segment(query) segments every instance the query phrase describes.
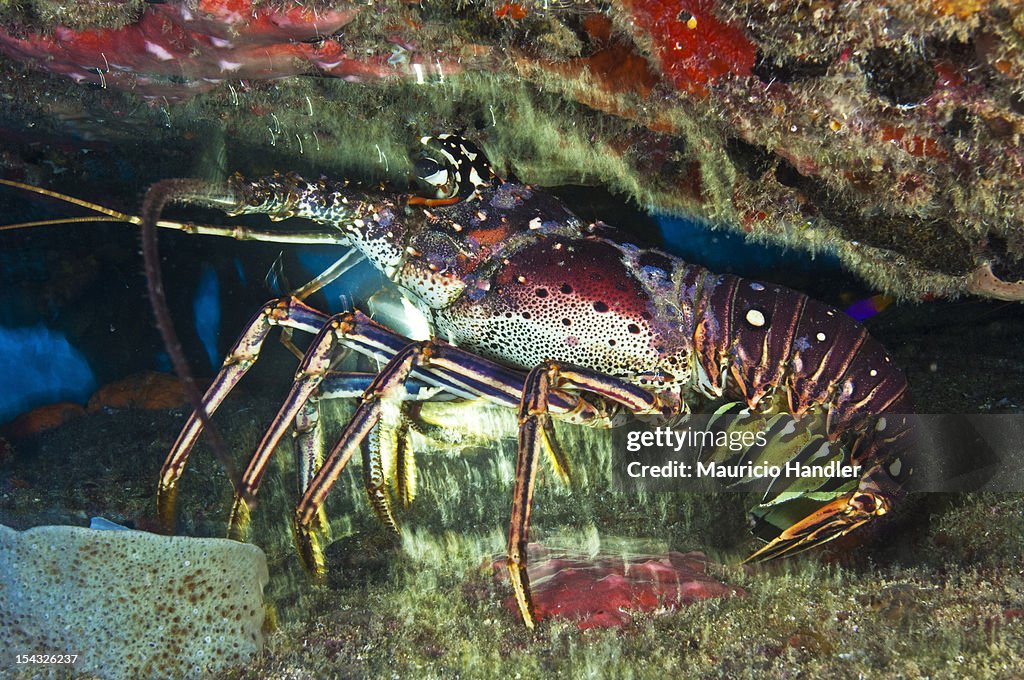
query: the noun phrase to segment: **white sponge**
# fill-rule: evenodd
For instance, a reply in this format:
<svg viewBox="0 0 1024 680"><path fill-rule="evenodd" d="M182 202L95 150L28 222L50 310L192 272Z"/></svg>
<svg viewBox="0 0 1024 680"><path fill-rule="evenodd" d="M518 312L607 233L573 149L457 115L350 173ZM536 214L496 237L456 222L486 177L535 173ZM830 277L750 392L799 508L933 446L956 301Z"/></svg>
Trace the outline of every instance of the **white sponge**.
<svg viewBox="0 0 1024 680"><path fill-rule="evenodd" d="M268 578L265 555L258 547L224 539L170 537L136 531L102 531L66 526L46 526L18 532L0 524L0 649L6 650L0 659L0 670L42 672L70 666L42 667L34 663L18 664L18 655L78 655L70 669L112 679L155 677L199 677L245 663L262 648L263 601L262 592Z"/></svg>

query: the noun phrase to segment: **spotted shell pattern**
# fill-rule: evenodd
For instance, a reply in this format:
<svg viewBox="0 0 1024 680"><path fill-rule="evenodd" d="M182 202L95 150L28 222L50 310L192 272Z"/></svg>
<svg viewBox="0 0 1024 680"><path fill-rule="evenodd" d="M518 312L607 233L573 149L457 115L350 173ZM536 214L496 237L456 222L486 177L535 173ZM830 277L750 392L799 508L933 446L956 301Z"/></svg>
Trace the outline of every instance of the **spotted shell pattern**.
<svg viewBox="0 0 1024 680"><path fill-rule="evenodd" d="M666 358L658 349L649 292L626 268L621 251L602 240L573 240L549 238L531 244L508 258L508 264L491 279L491 294L481 301L461 301L438 317L439 325L456 343L500 361L526 367L551 359L592 367L610 375L629 377L657 369Z"/></svg>

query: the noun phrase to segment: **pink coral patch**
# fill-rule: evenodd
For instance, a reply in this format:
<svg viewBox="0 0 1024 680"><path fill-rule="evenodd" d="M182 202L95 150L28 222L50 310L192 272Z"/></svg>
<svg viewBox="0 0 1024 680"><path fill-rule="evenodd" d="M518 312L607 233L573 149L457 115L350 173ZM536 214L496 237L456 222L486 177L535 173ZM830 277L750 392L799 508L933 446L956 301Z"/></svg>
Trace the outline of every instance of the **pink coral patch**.
<svg viewBox="0 0 1024 680"><path fill-rule="evenodd" d="M704 599L746 595L741 587L724 584L706 573L708 562L705 555L699 552L680 553L672 551L662 556L598 556L593 558L564 554L558 555L531 544L529 570L535 615L541 622L554 616L575 621L580 629L617 627L631 622L633 612L650 612L662 609L672 609ZM495 575L508 579L504 558L494 561ZM504 600L504 606L518 616L515 600L511 597Z"/></svg>
<svg viewBox="0 0 1024 680"><path fill-rule="evenodd" d="M133 90L142 96L181 99L209 89L222 80L278 78L309 72L319 72L348 79L380 78L391 75L410 77L419 74L409 65L399 68L387 62L388 54L349 56L344 46L330 37L355 18L361 8L316 11L297 5L287 8L253 7L251 0L202 0L197 6L182 1L150 5L137 22L117 29L74 30L57 25L49 35L16 36L0 30L0 53L82 82Z"/></svg>

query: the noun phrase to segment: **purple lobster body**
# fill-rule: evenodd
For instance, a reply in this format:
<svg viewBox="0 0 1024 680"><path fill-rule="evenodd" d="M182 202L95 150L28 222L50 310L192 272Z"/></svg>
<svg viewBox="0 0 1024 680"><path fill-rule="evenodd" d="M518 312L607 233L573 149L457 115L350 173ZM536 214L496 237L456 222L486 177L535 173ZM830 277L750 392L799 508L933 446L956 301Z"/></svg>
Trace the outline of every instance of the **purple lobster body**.
<svg viewBox="0 0 1024 680"><path fill-rule="evenodd" d="M431 177L473 177L472 181L443 187L436 199L406 197L362 191L347 185L287 178L242 182L233 189L240 202L234 211L303 216L333 226L406 293L428 318L437 337L501 365L523 370L565 364L618 381L618 386L596 390L610 401L603 417L589 420L590 425L618 424L621 406L635 413L670 415L687 412L708 399L741 399L750 410L768 413L814 414L824 417L827 438L849 446L850 462L864 469L857 492L824 506L776 540L769 554L780 554L832 539L889 510L912 468L901 460L909 435L908 414L911 410L906 380L884 349L855 320L798 292L780 286L714 273L665 253L632 245L623 233L602 223L586 224L555 197L539 188L496 178L475 146L446 136L448 164L472 163L470 170L438 173L434 164ZM633 387L650 396L637 397Z"/></svg>
<svg viewBox="0 0 1024 680"><path fill-rule="evenodd" d="M507 255L488 283L488 293L475 300L469 295L436 314L438 330L456 343L495 360L524 368L535 366L548 359L585 366L606 374L641 384L656 380L674 382L692 346L687 329L666 321L666 315L660 314L654 300L665 300L673 293L671 282L647 280L629 267L624 246L591 236L548 236ZM680 316L678 299L671 307L676 318Z"/></svg>
<svg viewBox="0 0 1024 680"><path fill-rule="evenodd" d="M887 412L907 413L911 410L905 378L879 343L850 317L785 287L713 273L668 254L631 245L624 234L604 224L585 224L550 194L530 186L505 182L479 190L470 198L451 205L414 210L405 217L409 239L405 262L393 280L421 303L440 337L495 361L528 370L548 359L578 365L639 385L691 395L741 397L750 407L763 407L778 396L786 403L773 405L799 415L817 408L827 410L829 434L851 430L867 418ZM455 294L435 295L438 288Z"/></svg>

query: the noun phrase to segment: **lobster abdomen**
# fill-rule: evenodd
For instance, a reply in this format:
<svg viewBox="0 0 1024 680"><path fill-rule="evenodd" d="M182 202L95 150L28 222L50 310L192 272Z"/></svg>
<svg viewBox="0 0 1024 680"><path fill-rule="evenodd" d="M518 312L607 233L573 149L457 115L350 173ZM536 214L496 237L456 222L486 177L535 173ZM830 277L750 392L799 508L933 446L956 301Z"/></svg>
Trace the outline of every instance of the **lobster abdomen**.
<svg viewBox="0 0 1024 680"><path fill-rule="evenodd" d="M808 412L823 412L829 439L847 438L853 446L853 459L857 462L885 462L898 456L910 429L905 416L913 411L905 377L879 342L869 336L865 328L848 316L795 290L736 277L706 274L694 300L694 358L703 374L703 391L716 396L732 392L753 408L766 409L766 401L784 398L787 402L770 406L799 416ZM897 466L894 478L910 471Z"/></svg>

